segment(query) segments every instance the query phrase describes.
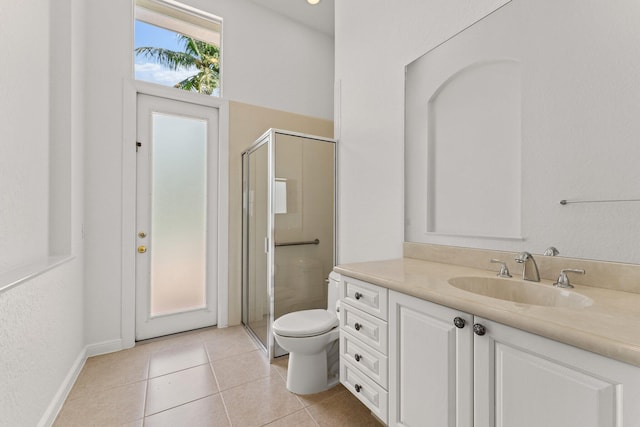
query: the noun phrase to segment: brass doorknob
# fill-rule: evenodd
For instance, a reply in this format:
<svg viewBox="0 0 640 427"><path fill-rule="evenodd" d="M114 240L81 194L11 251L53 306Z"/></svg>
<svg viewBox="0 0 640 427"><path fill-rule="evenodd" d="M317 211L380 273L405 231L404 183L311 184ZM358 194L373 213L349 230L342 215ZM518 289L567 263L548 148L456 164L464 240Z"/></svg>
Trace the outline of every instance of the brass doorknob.
<svg viewBox="0 0 640 427"><path fill-rule="evenodd" d="M147 249L147 247L143 245L137 248L138 253L146 253Z"/></svg>

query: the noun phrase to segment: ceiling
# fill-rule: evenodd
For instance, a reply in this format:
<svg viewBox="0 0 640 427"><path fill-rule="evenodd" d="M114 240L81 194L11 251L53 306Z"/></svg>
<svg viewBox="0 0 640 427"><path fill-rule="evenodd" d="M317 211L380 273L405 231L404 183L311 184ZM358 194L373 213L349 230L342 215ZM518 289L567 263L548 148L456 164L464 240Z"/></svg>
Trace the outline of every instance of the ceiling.
<svg viewBox="0 0 640 427"><path fill-rule="evenodd" d="M278 13L307 26L333 37L334 35L334 0L321 0L319 4L313 6L308 4L306 0L250 0L253 2Z"/></svg>

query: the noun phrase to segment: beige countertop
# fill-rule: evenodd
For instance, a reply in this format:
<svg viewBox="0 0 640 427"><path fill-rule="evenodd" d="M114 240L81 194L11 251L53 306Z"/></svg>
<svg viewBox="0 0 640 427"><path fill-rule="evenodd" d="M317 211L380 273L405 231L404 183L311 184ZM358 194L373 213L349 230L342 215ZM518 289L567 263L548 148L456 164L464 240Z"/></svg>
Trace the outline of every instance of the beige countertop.
<svg viewBox="0 0 640 427"><path fill-rule="evenodd" d="M495 272L481 269L409 258L339 265L334 270L339 273L429 301L443 305L590 351L640 367L640 294L586 286L576 285L572 291L591 298L593 302L592 306L581 308L568 308L537 306L501 300L464 291L449 285L448 278L467 276L495 277ZM539 285L552 287L552 281L542 280ZM520 279L514 274L515 281Z"/></svg>

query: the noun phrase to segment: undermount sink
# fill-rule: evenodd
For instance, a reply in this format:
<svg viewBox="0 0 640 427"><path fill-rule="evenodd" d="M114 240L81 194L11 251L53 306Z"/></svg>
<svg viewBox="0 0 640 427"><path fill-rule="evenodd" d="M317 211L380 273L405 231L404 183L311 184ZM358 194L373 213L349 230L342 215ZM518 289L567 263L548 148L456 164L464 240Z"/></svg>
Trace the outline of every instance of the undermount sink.
<svg viewBox="0 0 640 427"><path fill-rule="evenodd" d="M593 302L590 298L575 292L564 289L559 289L548 285L516 279L510 279L494 277L456 277L448 280L450 285L459 289L469 292L493 298L503 300L524 304L541 306L571 308L582 308L591 306Z"/></svg>

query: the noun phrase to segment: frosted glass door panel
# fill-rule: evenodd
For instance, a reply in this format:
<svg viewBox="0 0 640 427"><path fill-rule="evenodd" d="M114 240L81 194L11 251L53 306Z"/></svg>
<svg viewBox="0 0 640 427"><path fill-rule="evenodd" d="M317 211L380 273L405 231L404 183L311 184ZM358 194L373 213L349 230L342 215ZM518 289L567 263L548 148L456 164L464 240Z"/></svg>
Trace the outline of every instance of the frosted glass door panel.
<svg viewBox="0 0 640 427"><path fill-rule="evenodd" d="M205 121L190 118L153 113L152 185L151 234L153 241L153 250L151 254L151 316L194 310L206 307L206 140L207 130Z"/></svg>
<svg viewBox="0 0 640 427"><path fill-rule="evenodd" d="M220 245L218 227L219 199L218 195L219 135L219 111L215 108L171 99L138 94L137 129L136 254L136 339L140 340L215 325L217 321L217 291Z"/></svg>

